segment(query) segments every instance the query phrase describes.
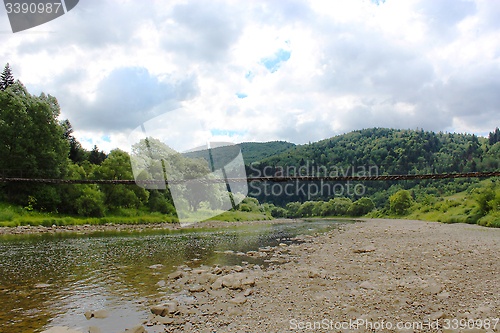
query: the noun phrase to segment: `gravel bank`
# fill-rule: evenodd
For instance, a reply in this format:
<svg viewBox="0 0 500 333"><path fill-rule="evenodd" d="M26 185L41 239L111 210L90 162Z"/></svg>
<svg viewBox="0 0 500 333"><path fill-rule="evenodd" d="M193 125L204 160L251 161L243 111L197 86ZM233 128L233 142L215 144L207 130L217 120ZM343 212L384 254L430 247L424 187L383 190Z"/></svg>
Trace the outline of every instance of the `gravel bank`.
<svg viewBox="0 0 500 333"><path fill-rule="evenodd" d="M272 264L266 268L252 265L225 267L201 267L197 269L182 267L176 272L159 276L159 281L180 292L152 304L145 304L145 311L152 312L148 320L133 330L152 332L414 332L500 332L500 322L493 328L496 318L500 318L500 230L471 225L434 223L421 221L368 219L364 222L346 225L340 229L312 237L298 237L305 242L298 244L284 244L245 255L266 256ZM453 329L454 318L465 323L469 320L469 330ZM478 319L490 321L490 328L480 328ZM449 321L450 329L442 329Z"/></svg>
<svg viewBox="0 0 500 333"><path fill-rule="evenodd" d="M114 224L92 225L88 224L80 225L74 225L58 226L54 225L49 227L41 226L28 226L6 227L0 227L0 235L16 235L33 234L56 233L68 232L85 233L112 231L133 231L156 230L174 230L194 228L211 228L226 227L253 224L271 224L298 221L297 220L285 219L276 219L272 220L250 221L234 221L230 222L222 221L208 221L182 226L177 223L160 223L138 224Z"/></svg>

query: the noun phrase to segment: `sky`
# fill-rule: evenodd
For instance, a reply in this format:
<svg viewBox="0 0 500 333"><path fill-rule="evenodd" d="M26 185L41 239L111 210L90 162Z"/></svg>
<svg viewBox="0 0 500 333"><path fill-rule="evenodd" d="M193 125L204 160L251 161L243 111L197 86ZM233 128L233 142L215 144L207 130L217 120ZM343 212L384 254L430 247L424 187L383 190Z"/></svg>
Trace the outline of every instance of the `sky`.
<svg viewBox="0 0 500 333"><path fill-rule="evenodd" d="M202 145L208 141L242 142L283 140L300 144L317 141L354 130L373 127L407 128L486 135L500 124L500 1L425 0L421 1L385 0L313 1L142 1L81 0L76 7L57 19L22 32L12 33L5 7L0 8L0 66L10 62L15 77L23 83L31 94L49 93L58 99L61 109L61 119L70 119L76 136L87 150L95 145L107 152L117 147L129 151L133 133L154 134L179 151Z"/></svg>

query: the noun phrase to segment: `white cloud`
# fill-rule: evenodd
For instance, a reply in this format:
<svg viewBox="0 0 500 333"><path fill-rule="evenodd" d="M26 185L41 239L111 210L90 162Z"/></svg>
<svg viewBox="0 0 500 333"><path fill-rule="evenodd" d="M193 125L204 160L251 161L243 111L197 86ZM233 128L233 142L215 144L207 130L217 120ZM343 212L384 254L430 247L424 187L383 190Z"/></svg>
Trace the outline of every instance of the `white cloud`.
<svg viewBox="0 0 500 333"><path fill-rule="evenodd" d="M193 111L205 127L202 133L192 133L186 128L186 136L209 138L211 129L237 134L218 137L241 141L287 140L298 143L318 140L355 129L377 126L382 127L417 128L440 131L460 130L480 134L493 129L500 120L499 76L500 36L500 6L491 1L379 1L378 5L370 1L184 1L180 2L148 1L108 1L83 1L69 13L44 25L31 29L31 33L1 34L0 62L11 64L15 74L33 93L46 92L58 97L62 110L62 116L70 119L78 135L108 149L121 143L129 130L164 112L180 106ZM289 59L281 61L274 71L265 67L263 60L279 54L290 51ZM248 96L239 99L236 94ZM0 15L7 15L1 8Z"/></svg>

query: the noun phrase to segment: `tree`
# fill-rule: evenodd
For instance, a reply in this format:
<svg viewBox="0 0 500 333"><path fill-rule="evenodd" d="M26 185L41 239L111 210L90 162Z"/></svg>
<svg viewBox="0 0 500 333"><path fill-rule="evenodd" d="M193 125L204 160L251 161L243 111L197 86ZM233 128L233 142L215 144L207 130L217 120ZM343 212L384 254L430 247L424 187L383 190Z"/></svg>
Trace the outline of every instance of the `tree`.
<svg viewBox="0 0 500 333"><path fill-rule="evenodd" d="M113 184L104 184L99 186L104 195L104 204L112 209L123 208L139 208L147 202L149 194L146 190L138 186L133 185ZM93 176L97 179L118 180L133 180L133 177L129 154L118 149L115 150L111 151L108 157L94 172Z"/></svg>
<svg viewBox="0 0 500 333"><path fill-rule="evenodd" d="M366 214L370 212L375 208L374 204L372 200L368 198L360 198L360 199L354 202L349 208L347 213L351 216L361 216Z"/></svg>
<svg viewBox="0 0 500 333"><path fill-rule="evenodd" d="M4 68L4 70L0 77L0 88L3 92L4 91L10 86L14 85L14 78L9 64L8 62Z"/></svg>
<svg viewBox="0 0 500 333"><path fill-rule="evenodd" d="M412 199L410 193L406 190L401 190L396 193L390 196L390 210L394 213L398 215L402 215L406 214L409 208L411 207L412 203Z"/></svg>
<svg viewBox="0 0 500 333"><path fill-rule="evenodd" d="M99 150L95 144L94 147L90 153L89 157L88 158L89 162L93 164L100 165L106 159L106 155L103 151L99 151Z"/></svg>
<svg viewBox="0 0 500 333"><path fill-rule="evenodd" d="M42 178L63 178L67 171L69 146L65 140L63 130L57 119L60 112L60 108L56 98L43 93L38 97L29 94L23 85L18 81L8 89L0 92L0 169L5 170L5 177ZM38 207L49 210L55 210L57 205L60 200L57 193L51 185L35 184L18 184L14 187L7 187L7 192L12 201L19 204L25 204L30 196L35 197Z"/></svg>

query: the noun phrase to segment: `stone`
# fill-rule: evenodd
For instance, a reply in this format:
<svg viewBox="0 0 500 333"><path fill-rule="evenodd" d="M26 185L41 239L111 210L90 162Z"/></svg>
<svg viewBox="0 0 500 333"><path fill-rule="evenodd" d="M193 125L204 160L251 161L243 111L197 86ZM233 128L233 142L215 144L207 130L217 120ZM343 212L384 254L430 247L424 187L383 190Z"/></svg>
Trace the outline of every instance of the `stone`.
<svg viewBox="0 0 500 333"><path fill-rule="evenodd" d="M227 314L231 316L236 316L234 315L238 316L242 314L242 312L239 308L229 307L228 306L227 313Z"/></svg>
<svg viewBox="0 0 500 333"><path fill-rule="evenodd" d="M130 333L142 333L146 332L144 327L141 325L137 325L130 329L126 329L125 332Z"/></svg>
<svg viewBox="0 0 500 333"><path fill-rule="evenodd" d="M446 299L450 297L450 293L448 292L443 292L438 294L435 296L439 299Z"/></svg>
<svg viewBox="0 0 500 333"><path fill-rule="evenodd" d="M34 288L46 288L52 286L51 284L42 283L38 283L34 285Z"/></svg>
<svg viewBox="0 0 500 333"><path fill-rule="evenodd" d="M246 302L246 297L242 296L238 296L228 301L231 303L236 304L242 304Z"/></svg>
<svg viewBox="0 0 500 333"><path fill-rule="evenodd" d="M169 313L174 313L178 310L178 306L177 302L173 301L168 302L164 303L164 306L167 307Z"/></svg>
<svg viewBox="0 0 500 333"><path fill-rule="evenodd" d="M313 268L312 268L310 269L309 269L307 273L308 273L308 277L310 278L314 278L319 277L319 273L317 269Z"/></svg>
<svg viewBox="0 0 500 333"><path fill-rule="evenodd" d="M229 274L222 277L222 286L226 287L230 289L241 289L242 284L240 279L237 277L241 277L235 274Z"/></svg>
<svg viewBox="0 0 500 333"><path fill-rule="evenodd" d="M442 288L440 286L436 285L431 285L427 287L422 291L425 294L437 294L441 292Z"/></svg>
<svg viewBox="0 0 500 333"><path fill-rule="evenodd" d="M99 319L104 319L110 316L111 315L109 311L102 309L100 310L98 310L92 313L93 317Z"/></svg>
<svg viewBox="0 0 500 333"><path fill-rule="evenodd" d="M255 278L251 276L246 276L248 277L244 277L241 281L241 284L244 286L254 286L255 284Z"/></svg>
<svg viewBox="0 0 500 333"><path fill-rule="evenodd" d="M82 333L82 332L71 329L67 327L61 326L55 326L57 327L53 327L47 330L42 332L43 333Z"/></svg>
<svg viewBox="0 0 500 333"><path fill-rule="evenodd" d="M362 253L366 253L376 251L376 247L372 245L369 245L362 248L354 250L353 252L358 254Z"/></svg>
<svg viewBox="0 0 500 333"><path fill-rule="evenodd" d="M163 305L156 305L152 307L150 309L153 314L160 316L165 316L169 312L167 307Z"/></svg>
<svg viewBox="0 0 500 333"><path fill-rule="evenodd" d="M161 269L165 267L164 265L160 264L156 264L154 265L148 266L148 268L153 269Z"/></svg>
<svg viewBox="0 0 500 333"><path fill-rule="evenodd" d="M170 301L172 302L167 302L161 305L156 305L152 307L150 309L153 314L164 317L168 314L174 313L178 311L178 306L176 302L174 301Z"/></svg>
<svg viewBox="0 0 500 333"><path fill-rule="evenodd" d="M166 284L167 283L163 280L160 281L155 284L159 287L164 287Z"/></svg>
<svg viewBox="0 0 500 333"><path fill-rule="evenodd" d="M375 289L375 287L368 281L366 281L362 283L359 286L360 288L365 289Z"/></svg>
<svg viewBox="0 0 500 333"><path fill-rule="evenodd" d="M89 331L87 332L92 333L102 333L100 328L96 326L91 326L90 328L89 326Z"/></svg>
<svg viewBox="0 0 500 333"><path fill-rule="evenodd" d="M223 287L222 283L223 279L221 278L217 278L219 279L216 279L214 283L211 285L211 289L216 290L221 289Z"/></svg>
<svg viewBox="0 0 500 333"><path fill-rule="evenodd" d="M170 279L178 279L182 277L183 276L183 272L181 271L176 271L174 272L169 274L168 277Z"/></svg>
<svg viewBox="0 0 500 333"><path fill-rule="evenodd" d="M243 271L243 267L239 266L240 265L235 265L234 267L233 265L233 269L237 272L241 272Z"/></svg>
<svg viewBox="0 0 500 333"><path fill-rule="evenodd" d="M84 314L87 320L90 320L93 316L93 315L92 311L86 311Z"/></svg>
<svg viewBox="0 0 500 333"><path fill-rule="evenodd" d="M191 286L187 289L191 292L201 292L205 290L205 287L204 286L200 284L196 284L196 285Z"/></svg>
<svg viewBox="0 0 500 333"><path fill-rule="evenodd" d="M429 317L430 320L434 321L438 319L440 319L444 317L444 312L440 311L432 313Z"/></svg>

